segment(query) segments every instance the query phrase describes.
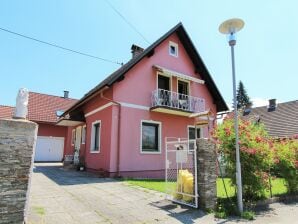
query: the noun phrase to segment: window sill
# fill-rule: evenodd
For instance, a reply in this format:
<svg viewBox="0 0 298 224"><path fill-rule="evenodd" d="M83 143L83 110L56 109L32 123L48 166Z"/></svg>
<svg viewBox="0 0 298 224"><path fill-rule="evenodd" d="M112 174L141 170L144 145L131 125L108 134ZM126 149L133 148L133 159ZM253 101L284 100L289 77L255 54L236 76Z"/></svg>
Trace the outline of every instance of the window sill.
<svg viewBox="0 0 298 224"><path fill-rule="evenodd" d="M100 153L100 151L90 151L91 154L96 154Z"/></svg>
<svg viewBox="0 0 298 224"><path fill-rule="evenodd" d="M153 154L153 155L156 154L161 154L161 151L152 152L148 151L142 151L139 153L144 154L150 154L148 155Z"/></svg>

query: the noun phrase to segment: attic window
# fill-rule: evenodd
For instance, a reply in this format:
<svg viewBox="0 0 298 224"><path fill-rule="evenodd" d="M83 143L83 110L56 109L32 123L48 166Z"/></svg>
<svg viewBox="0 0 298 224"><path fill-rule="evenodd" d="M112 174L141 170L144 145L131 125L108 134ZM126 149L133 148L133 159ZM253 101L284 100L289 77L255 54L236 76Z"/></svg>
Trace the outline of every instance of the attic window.
<svg viewBox="0 0 298 224"><path fill-rule="evenodd" d="M178 44L170 41L169 44L169 55L176 57L178 57Z"/></svg>

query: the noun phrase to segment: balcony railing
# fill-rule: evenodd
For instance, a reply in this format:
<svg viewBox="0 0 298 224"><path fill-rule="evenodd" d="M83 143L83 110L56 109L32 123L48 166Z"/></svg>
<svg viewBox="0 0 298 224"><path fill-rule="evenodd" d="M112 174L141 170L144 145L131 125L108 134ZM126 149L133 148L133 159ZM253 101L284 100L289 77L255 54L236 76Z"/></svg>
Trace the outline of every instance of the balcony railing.
<svg viewBox="0 0 298 224"><path fill-rule="evenodd" d="M187 112L196 113L205 111L205 100L200 98L195 97L174 92L162 89L157 89L152 92L152 98L151 96L152 103L152 107L163 107L181 110Z"/></svg>

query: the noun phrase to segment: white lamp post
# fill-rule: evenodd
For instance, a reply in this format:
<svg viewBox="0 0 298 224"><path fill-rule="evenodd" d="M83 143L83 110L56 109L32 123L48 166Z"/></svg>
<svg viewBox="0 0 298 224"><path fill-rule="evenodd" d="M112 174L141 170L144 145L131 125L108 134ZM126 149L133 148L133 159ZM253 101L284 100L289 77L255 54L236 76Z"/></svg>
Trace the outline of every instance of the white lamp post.
<svg viewBox="0 0 298 224"><path fill-rule="evenodd" d="M237 103L236 94L236 88L235 67L234 51L234 47L236 44L236 40L235 33L242 29L244 25L244 21L240 19L231 19L224 22L219 26L219 30L221 33L229 35L229 44L231 48L232 65L233 87L233 92L234 114L234 124L236 140L235 139L236 157L236 172L237 192L238 208L240 213L243 213L242 190L241 170L240 159L239 144L238 123Z"/></svg>

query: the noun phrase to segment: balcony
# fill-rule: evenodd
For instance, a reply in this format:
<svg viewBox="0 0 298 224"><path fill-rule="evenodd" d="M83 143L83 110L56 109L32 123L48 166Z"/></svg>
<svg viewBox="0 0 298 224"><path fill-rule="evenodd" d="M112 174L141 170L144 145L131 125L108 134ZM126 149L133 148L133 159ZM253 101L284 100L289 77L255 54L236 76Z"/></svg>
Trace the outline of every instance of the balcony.
<svg viewBox="0 0 298 224"><path fill-rule="evenodd" d="M192 113L197 113L205 111L205 100L200 98L195 97L174 92L162 89L157 89L152 92L151 101L152 101L151 110L152 111L172 114L184 116L188 116Z"/></svg>

